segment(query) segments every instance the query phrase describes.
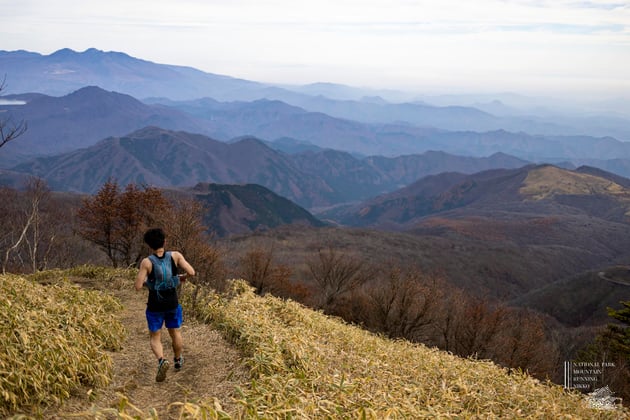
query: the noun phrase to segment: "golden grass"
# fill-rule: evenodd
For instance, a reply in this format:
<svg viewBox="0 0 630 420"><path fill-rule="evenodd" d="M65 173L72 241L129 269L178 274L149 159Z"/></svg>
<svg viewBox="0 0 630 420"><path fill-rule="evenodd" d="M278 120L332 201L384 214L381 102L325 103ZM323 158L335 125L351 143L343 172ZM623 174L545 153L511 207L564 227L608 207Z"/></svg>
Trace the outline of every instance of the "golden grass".
<svg viewBox="0 0 630 420"><path fill-rule="evenodd" d="M208 293L195 305L199 318L216 326L243 352L251 373L251 382L240 391L238 412L226 413L218 400L172 403L172 407L181 419L278 418L312 419L327 418L363 418L367 419L406 418L480 418L609 419L628 418L628 411L595 410L580 395L563 391L560 386L542 383L521 372L510 372L487 361L467 360L422 345L387 339L291 302L270 296L258 297L244 281L235 281L229 297ZM0 352L0 370L1 414L15 413L20 407L37 413L37 408L64 400L78 385L102 386L109 382L111 363L102 350L119 346L123 328L111 315L120 307L116 300L100 292L81 290L59 279L56 275L40 274L38 280L53 284L45 286L18 276L0 276L0 340L5 344ZM143 410L130 403L126 396L120 394L120 405L108 408L93 407L88 413L75 413L82 418L158 419L155 409ZM71 275L90 275L115 281L115 272L84 267ZM185 284L182 301L185 306L191 302L193 285Z"/></svg>
<svg viewBox="0 0 630 420"><path fill-rule="evenodd" d="M111 361L105 350L114 350L119 348L124 337L124 328L113 314L122 308L116 299L101 292L84 290L63 280L56 271L54 284L42 285L35 280L13 275L0 275L0 416L17 411L36 412L46 406L59 403L82 387L96 387L105 385L110 381Z"/></svg>
<svg viewBox="0 0 630 420"><path fill-rule="evenodd" d="M521 372L510 372L488 361L466 360L441 351L405 341L392 341L304 307L297 303L268 296L258 297L242 282L235 282L239 292L231 299L209 296L200 317L218 326L247 356L252 376L251 387L242 390L241 411L234 417L257 418L368 418L372 419L395 418L539 418L561 419L588 418L626 418L627 412L597 410L590 408L580 395L566 392L560 386L544 384Z"/></svg>
<svg viewBox="0 0 630 420"><path fill-rule="evenodd" d="M627 196L628 191L620 185L602 178L586 174L566 170L552 166L543 166L529 172L520 190L521 194L529 196L534 200L540 200L555 195L582 195L601 194L622 195Z"/></svg>

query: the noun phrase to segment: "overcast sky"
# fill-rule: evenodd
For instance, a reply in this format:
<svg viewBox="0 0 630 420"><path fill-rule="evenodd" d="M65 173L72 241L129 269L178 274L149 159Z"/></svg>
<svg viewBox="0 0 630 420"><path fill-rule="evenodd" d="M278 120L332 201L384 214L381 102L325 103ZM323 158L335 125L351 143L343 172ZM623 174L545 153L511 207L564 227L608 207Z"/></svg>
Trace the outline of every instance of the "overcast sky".
<svg viewBox="0 0 630 420"><path fill-rule="evenodd" d="M92 47L107 51L121 51L136 57L160 63L192 66L204 71L264 82L303 84L315 82L331 82L370 87L403 89L425 93L496 92L630 97L630 2L615 1L533 0L438 0L432 1L386 0L0 0L0 50L22 49L47 54L66 47L81 51Z"/></svg>

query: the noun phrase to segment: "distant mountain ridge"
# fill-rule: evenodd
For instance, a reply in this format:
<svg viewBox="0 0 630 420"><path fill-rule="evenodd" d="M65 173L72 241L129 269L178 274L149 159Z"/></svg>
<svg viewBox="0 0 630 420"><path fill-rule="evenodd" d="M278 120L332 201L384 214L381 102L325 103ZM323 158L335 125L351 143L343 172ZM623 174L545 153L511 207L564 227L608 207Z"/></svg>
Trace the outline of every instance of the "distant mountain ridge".
<svg viewBox="0 0 630 420"><path fill-rule="evenodd" d="M482 133L470 132L453 132L407 125L381 124L369 124L336 118L320 113L311 112L279 101L259 100L252 102L220 102L208 98L201 100L176 103L167 100L167 105L147 105L130 96L93 87L85 87L63 97L52 97L39 94L11 95L10 98L23 98L27 103L23 105L0 105L0 112L5 112L17 121L28 121L29 129L19 141L7 145L0 156L0 167L8 168L34 155L53 154L93 145L97 141L110 136L120 136L150 125L202 134L223 141L250 135L266 141L272 145L279 139L292 139L306 147L334 149L365 156L378 155L389 157L438 151L465 156L483 157L502 152L532 162L581 162L588 159L600 159L597 165L607 169L610 162L630 161L630 145L611 138L597 138L585 136L561 137L534 136L524 133L512 133L502 130ZM618 164L619 174L625 175L623 164ZM630 171L630 163L624 167Z"/></svg>
<svg viewBox="0 0 630 420"><path fill-rule="evenodd" d="M13 98L25 98L26 105L0 106L15 121L27 121L28 129L18 141L7 144L3 149L2 159L6 161L16 156L32 156L64 153L91 146L106 137L123 135L146 126L155 125L168 129L196 132L204 132L203 125L196 122L194 118L182 112L164 107L147 105L128 95L114 92L109 92L94 86L88 86L61 97L54 97L43 95L14 95Z"/></svg>
<svg viewBox="0 0 630 420"><path fill-rule="evenodd" d="M182 132L174 132L155 127L147 127L121 137L109 137L90 147L54 157L37 159L31 163L17 165L16 170L30 173L46 179L52 189L94 193L108 178L115 177L120 184L135 183L163 187L177 186L181 187L192 186L200 182L231 183L256 183L264 185L278 193L297 202L310 204L318 201L320 197L310 195L330 189L320 180L308 177L301 173L288 158L272 150L258 140L247 138L231 145L201 135Z"/></svg>
<svg viewBox="0 0 630 420"><path fill-rule="evenodd" d="M630 180L603 171L585 167L572 171L548 165L528 165L514 169L494 169L467 175L459 173L444 173L423 178L399 190L382 195L351 207L332 211L322 216L346 225L368 227L386 226L390 228L409 229L425 218L446 213L451 217L455 215L480 214L490 214L525 213L547 215L579 212L590 217L597 217L614 222L630 222Z"/></svg>
<svg viewBox="0 0 630 420"><path fill-rule="evenodd" d="M110 178L116 178L120 184L134 183L165 187L189 187L201 182L227 184L257 183L307 208L324 207L363 199L398 188L410 179L417 179L428 174L457 168L474 172L499 166L519 167L526 163L520 159L499 155L479 159L436 153L387 159L361 160L344 152L326 150L289 155L273 150L261 141L252 137L245 137L233 143L225 143L202 135L167 130L156 127L147 127L124 136L107 138L92 146L64 154L33 160L16 166L14 170L44 178L54 190L94 193Z"/></svg>
<svg viewBox="0 0 630 420"><path fill-rule="evenodd" d="M79 52L66 48L47 55L23 51L0 51L0 67L8 75L9 81L6 93L16 93L37 92L55 96L64 95L77 90L87 85L97 85L106 90L119 92L142 98L153 96L162 96L174 99L186 99L199 97L200 92L205 92L204 96L212 96L218 99L234 99L229 92L253 90L257 91L266 87L262 84L221 75L206 73L194 68L174 65L159 64L129 56L125 53L112 51L106 52L92 48Z"/></svg>
<svg viewBox="0 0 630 420"><path fill-rule="evenodd" d="M264 99L251 102L239 102L221 103L207 98L190 101L155 100L155 103L162 103L193 115L198 118L209 121L211 131L219 138L250 134L265 140L272 140L283 137L298 139L321 147L368 155L394 156L431 151L442 151L454 154L481 157L501 152L527 160L553 163L565 160L570 161L578 159L630 159L630 144L611 137L596 137L581 135L533 135L523 131L513 132L491 126L492 130L478 132L456 125L459 117L443 115L445 124L413 124L406 122L369 122L357 108L355 116L339 115L333 109L319 108L309 111L308 104L297 107L287 100L283 101ZM425 111L415 109L408 112L419 116ZM473 113L467 119L478 121L479 116ZM394 107L409 107L407 104L389 104ZM457 108L457 113L464 112ZM434 110L425 112L439 112Z"/></svg>
<svg viewBox="0 0 630 420"><path fill-rule="evenodd" d="M122 52L106 52L91 48L80 53L66 48L47 55L23 51L0 51L0 66L8 77L7 93L37 92L52 95L64 95L88 85L96 85L108 90L129 94L137 98L168 98L172 100L187 100L210 97L220 101L249 101L266 98L280 100L311 112L321 112L336 118L349 119L372 124L398 124L402 122L417 126L462 131L493 131L502 129L515 132L526 131L532 134L557 135L574 135L585 134L598 137L610 136L630 141L630 131L627 119L601 115L564 118L506 115L497 116L468 105L436 105L405 99L403 103L391 103L375 96L380 92L360 89L327 83L320 83L304 86L277 86L204 72L190 67L156 63L132 57ZM381 92L393 98L410 97L397 92Z"/></svg>

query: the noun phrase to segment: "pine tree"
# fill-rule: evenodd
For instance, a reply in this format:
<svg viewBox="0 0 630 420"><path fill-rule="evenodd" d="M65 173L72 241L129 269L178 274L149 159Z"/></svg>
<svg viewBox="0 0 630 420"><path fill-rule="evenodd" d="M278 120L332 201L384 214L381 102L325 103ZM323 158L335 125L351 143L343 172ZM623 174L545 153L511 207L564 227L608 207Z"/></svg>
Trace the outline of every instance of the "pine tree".
<svg viewBox="0 0 630 420"><path fill-rule="evenodd" d="M621 322L621 324L609 324L607 328L606 336L611 350L621 356L624 356L630 363L630 301L623 302L620 302L624 308L617 310L608 307L608 315L613 318Z"/></svg>

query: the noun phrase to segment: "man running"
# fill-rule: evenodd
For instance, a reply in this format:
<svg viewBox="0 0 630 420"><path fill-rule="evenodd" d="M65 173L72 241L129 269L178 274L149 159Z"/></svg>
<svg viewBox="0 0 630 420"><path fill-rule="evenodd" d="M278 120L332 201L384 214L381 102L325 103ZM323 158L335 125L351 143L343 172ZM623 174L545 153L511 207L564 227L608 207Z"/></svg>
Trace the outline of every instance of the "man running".
<svg viewBox="0 0 630 420"><path fill-rule="evenodd" d="M150 335L150 346L158 362L156 381L161 382L165 380L169 362L164 357L161 335L161 328L165 325L170 335L174 354L174 367L176 371L181 370L183 363L183 341L180 329L183 319L182 307L179 303L176 288L180 281L184 281L186 275L195 276L195 271L180 252L174 251L165 251L165 232L158 227L145 232L144 241L151 249L153 253L141 261L139 270L135 283L135 291L140 291L146 286L149 290L146 313L146 317ZM178 275L180 268L186 274Z"/></svg>

